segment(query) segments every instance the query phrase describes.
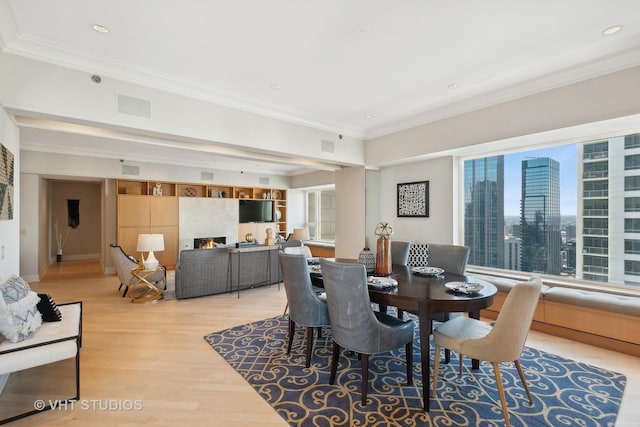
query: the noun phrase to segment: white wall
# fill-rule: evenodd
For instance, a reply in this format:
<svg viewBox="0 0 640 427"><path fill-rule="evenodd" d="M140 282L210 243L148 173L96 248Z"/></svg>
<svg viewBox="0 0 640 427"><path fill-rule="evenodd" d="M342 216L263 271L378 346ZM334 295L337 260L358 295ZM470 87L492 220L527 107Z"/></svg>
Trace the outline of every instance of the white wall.
<svg viewBox="0 0 640 427"><path fill-rule="evenodd" d="M456 186L457 180L455 176L457 172L454 157L445 157L437 159L417 162L400 166L383 167L380 172L379 207L380 213L375 222L385 221L390 223L394 229L393 240L412 241L438 243L456 243L458 229L457 225L458 217L454 207L454 197L458 192ZM397 184L424 180L429 181L429 218L415 218L397 217Z"/></svg>
<svg viewBox="0 0 640 427"><path fill-rule="evenodd" d="M20 262L20 215L21 209L20 205L21 201L19 135L19 131L13 122L6 113L4 108L0 108L0 141L14 156L14 173L13 178L14 182L13 195L13 219L9 220L0 221L0 280L4 281L8 277L13 274L19 274Z"/></svg>

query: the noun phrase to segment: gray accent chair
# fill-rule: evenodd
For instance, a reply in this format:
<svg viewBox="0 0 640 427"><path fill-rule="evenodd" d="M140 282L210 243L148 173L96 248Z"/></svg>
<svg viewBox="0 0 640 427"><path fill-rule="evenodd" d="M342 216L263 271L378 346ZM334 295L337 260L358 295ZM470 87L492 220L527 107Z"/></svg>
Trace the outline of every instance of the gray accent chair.
<svg viewBox="0 0 640 427"><path fill-rule="evenodd" d="M515 285L508 295L496 320L493 324L466 317L457 317L439 325L433 332L436 355L441 347L458 352L462 361L462 354L471 358L492 362L506 426L510 426L508 410L498 363L507 362L514 362L529 400L529 404L534 405L519 360L521 356L541 292L542 284L538 277L533 280ZM433 396L436 397L439 368L439 357L434 362Z"/></svg>
<svg viewBox="0 0 640 427"><path fill-rule="evenodd" d="M466 246L444 244L435 244L429 243L429 249L428 264L432 266L439 267L443 269L447 272L461 275L465 275L470 249Z"/></svg>
<svg viewBox="0 0 640 427"><path fill-rule="evenodd" d="M282 272L284 285L288 301L289 313L289 321L287 354L290 353L297 324L306 328L306 358L305 367L309 368L313 351L314 329L318 329L318 335L320 335L322 326L330 325L327 303L313 290L305 256L300 254L288 254L280 252L279 257Z"/></svg>
<svg viewBox="0 0 640 427"><path fill-rule="evenodd" d="M401 241L397 241L391 240L391 246L392 264L407 266L408 264L409 253L411 245L411 242Z"/></svg>
<svg viewBox="0 0 640 427"><path fill-rule="evenodd" d="M334 384L341 347L357 353L361 356L362 394L362 405L366 406L368 387L368 365L369 355L389 351L404 345L406 353L407 373L407 385L413 384L412 367L412 360L414 325L412 321L404 321L381 312L374 312L369 297L365 265L350 263L337 263L324 259L320 259L327 298L329 315L333 338L332 363L330 377L330 384Z"/></svg>
<svg viewBox="0 0 640 427"><path fill-rule="evenodd" d="M124 285L125 287L122 297L125 297L129 289L129 286L137 282L131 272L134 269L138 267L139 263L134 257L127 255L119 245L112 243L110 246L111 257L115 267L120 283L118 290L120 290ZM166 278L166 268L163 267L163 271L156 273L146 278L150 282L157 283Z"/></svg>

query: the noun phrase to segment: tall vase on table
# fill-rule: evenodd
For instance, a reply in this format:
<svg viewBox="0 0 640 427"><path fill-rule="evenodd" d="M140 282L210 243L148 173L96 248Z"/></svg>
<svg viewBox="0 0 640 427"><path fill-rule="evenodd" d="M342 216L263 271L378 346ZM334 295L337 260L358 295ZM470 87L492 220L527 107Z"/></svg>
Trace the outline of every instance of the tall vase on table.
<svg viewBox="0 0 640 427"><path fill-rule="evenodd" d="M389 276L392 272L391 240L390 237L393 233L393 229L392 226L385 222L381 222L376 225L375 234L378 237L377 242L376 263L375 274L379 276Z"/></svg>

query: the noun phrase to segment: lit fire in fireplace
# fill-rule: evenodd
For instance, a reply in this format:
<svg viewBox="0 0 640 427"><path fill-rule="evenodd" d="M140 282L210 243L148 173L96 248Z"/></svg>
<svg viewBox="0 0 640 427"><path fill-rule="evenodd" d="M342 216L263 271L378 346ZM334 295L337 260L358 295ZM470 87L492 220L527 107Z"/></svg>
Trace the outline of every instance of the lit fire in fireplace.
<svg viewBox="0 0 640 427"><path fill-rule="evenodd" d="M215 248L215 244L218 243L222 244L226 244L226 237L222 236L223 237L207 237L195 238L193 247L197 249L208 249Z"/></svg>

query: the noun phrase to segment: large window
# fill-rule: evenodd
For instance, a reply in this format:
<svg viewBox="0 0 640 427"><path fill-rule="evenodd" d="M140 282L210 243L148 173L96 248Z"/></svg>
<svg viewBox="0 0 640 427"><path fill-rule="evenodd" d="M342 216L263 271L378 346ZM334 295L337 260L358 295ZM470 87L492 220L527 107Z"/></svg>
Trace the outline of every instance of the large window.
<svg viewBox="0 0 640 427"><path fill-rule="evenodd" d="M464 160L464 244L470 247L470 265L563 276L569 278L640 287L640 192L640 134L482 158ZM497 225L504 227L502 233L487 233ZM624 237L618 232L624 228Z"/></svg>
<svg viewBox="0 0 640 427"><path fill-rule="evenodd" d="M335 187L330 187L305 191L306 201L306 216L305 221L309 229L311 240L335 241L336 223L336 200Z"/></svg>

